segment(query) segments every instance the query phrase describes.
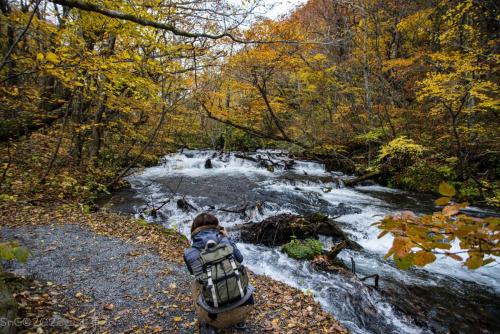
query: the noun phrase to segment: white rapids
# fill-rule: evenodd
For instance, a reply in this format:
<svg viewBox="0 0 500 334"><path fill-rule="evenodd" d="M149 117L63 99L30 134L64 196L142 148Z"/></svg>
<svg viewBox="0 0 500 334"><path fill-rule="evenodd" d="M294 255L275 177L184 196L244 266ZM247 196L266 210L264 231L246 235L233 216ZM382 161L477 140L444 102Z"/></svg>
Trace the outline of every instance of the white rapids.
<svg viewBox="0 0 500 334"><path fill-rule="evenodd" d="M345 177L338 173L326 172L324 166L315 162L297 161L292 170L287 170L276 165L273 172L257 166L255 162L238 158L231 154L219 154L213 151L186 151L164 157L160 164L129 177L129 181L142 202L153 206L168 199L183 196L197 208L197 212L186 212L177 208L175 201L171 201L162 207L160 216L154 219L189 236L189 226L195 215L201 211L217 208L240 207L247 203L263 202L262 211L255 210L251 221L258 221L282 212L299 213L309 210L320 211L343 204L355 210L336 219L349 234L365 249L361 252L343 251L340 256L349 266L351 256L355 261L359 275L380 274L382 291L385 280L398 284L415 284L421 286L440 286L450 281L469 281L492 288L496 294L500 292L500 267L495 263L475 271L468 270L455 261L448 259L441 259L422 270L401 271L395 267L391 260L384 260L383 256L391 246L392 239L389 235L377 240L378 229L371 224L388 214L405 209L419 210L419 201L406 192L376 185L347 188L336 182L334 176ZM432 333L429 329L418 324L410 317L400 312L385 298L384 294L369 287L344 278L340 275L318 272L310 269L306 263L291 259L275 248L239 243L246 265L258 274L263 274L312 294L319 302L353 333ZM222 225L227 226L243 223L249 220L235 213L215 211ZM278 151L258 151L251 156L261 155L269 161L277 162L281 159L286 159L286 153ZM211 159L213 169L205 168L206 159ZM397 198L401 203L392 202L386 198ZM140 205L136 204L135 211L140 212ZM323 238L326 245L330 240Z"/></svg>

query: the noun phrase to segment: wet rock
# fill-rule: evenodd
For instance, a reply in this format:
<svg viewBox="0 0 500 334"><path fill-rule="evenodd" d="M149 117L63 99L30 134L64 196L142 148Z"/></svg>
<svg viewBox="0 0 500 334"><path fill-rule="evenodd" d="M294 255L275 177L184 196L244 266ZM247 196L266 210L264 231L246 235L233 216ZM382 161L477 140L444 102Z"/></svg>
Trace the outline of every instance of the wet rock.
<svg viewBox="0 0 500 334"><path fill-rule="evenodd" d="M177 200L177 208L178 208L184 211L196 210L196 208L185 199L183 198L181 198Z"/></svg>
<svg viewBox="0 0 500 334"><path fill-rule="evenodd" d="M325 166L326 171L330 172L334 171L340 171L344 173L351 174L355 173L356 169L354 165L349 161L348 160L340 159L337 157L328 157L323 159Z"/></svg>
<svg viewBox="0 0 500 334"><path fill-rule="evenodd" d="M284 163L284 169L287 170L292 170L294 168L295 164L295 160L285 160Z"/></svg>
<svg viewBox="0 0 500 334"><path fill-rule="evenodd" d="M345 241L348 248L355 249L361 249L360 245L350 239L337 224L336 222L324 215L318 213L302 216L291 214L282 214L270 217L258 223L250 223L241 225L240 229L241 233L241 239L246 242L271 246L282 245L289 242L294 238L302 239L313 238L318 238L319 234L330 236L339 241Z"/></svg>
<svg viewBox="0 0 500 334"><path fill-rule="evenodd" d="M375 181L371 180L367 179L369 180L365 180L358 183L359 186L373 186L378 184Z"/></svg>
<svg viewBox="0 0 500 334"><path fill-rule="evenodd" d="M261 160L260 157L257 163L257 167L262 168L266 168L266 169L270 167L273 167L271 166L264 160Z"/></svg>
<svg viewBox="0 0 500 334"><path fill-rule="evenodd" d="M213 168L212 162L210 158L208 158L205 162L204 166L206 168L204 169L209 169Z"/></svg>
<svg viewBox="0 0 500 334"><path fill-rule="evenodd" d="M355 276L345 265L342 261L337 260L333 260L327 255L319 255L314 258L310 263L311 268L320 271L332 272L333 273L342 274L343 276L350 277L354 280Z"/></svg>

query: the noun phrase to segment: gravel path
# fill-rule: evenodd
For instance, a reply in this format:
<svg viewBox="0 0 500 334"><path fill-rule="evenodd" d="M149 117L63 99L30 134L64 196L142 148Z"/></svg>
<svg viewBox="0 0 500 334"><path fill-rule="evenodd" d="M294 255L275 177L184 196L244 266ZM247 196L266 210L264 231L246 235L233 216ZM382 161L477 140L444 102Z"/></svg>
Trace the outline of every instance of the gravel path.
<svg viewBox="0 0 500 334"><path fill-rule="evenodd" d="M164 261L148 249L113 238L98 235L80 225L68 224L51 226L45 225L40 226L4 227L0 232L0 239L7 240L16 239L29 248L33 255L26 264L11 263L5 268L16 274L43 281L49 281L62 286L67 301L71 308L67 310L67 316L85 319L92 317L94 321L86 324L85 332L103 332L107 330L113 333L131 331L193 333L195 327L194 316L189 303L189 275L181 265ZM59 325L62 331L69 330L69 321L61 315Z"/></svg>

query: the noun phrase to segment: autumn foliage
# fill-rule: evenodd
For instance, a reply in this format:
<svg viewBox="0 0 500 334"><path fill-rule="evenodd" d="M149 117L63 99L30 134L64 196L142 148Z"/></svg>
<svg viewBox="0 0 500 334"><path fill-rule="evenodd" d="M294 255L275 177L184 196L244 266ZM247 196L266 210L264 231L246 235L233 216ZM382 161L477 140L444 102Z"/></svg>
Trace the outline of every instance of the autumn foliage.
<svg viewBox="0 0 500 334"><path fill-rule="evenodd" d="M429 215L418 216L412 212L407 211L399 214L387 217L380 222L374 223L383 231L379 234L379 238L389 233L394 237L393 244L384 258L392 257L397 265L404 270L414 266L422 267L433 262L437 259L436 255L449 257L454 260L462 262L470 269L475 269L496 261L494 256L500 256L500 249L498 243L500 236L500 218L482 218L472 217L460 212L461 208L467 207L469 203L452 203L453 197L456 193L454 188L446 183L441 183L439 190L443 197L436 200L436 204L443 206L442 210Z"/></svg>
<svg viewBox="0 0 500 334"><path fill-rule="evenodd" d="M377 182L406 189L438 193L438 185L446 180L456 191L445 191L438 204L447 206L435 215L417 217L408 213L385 219L380 227L396 236L391 254L404 267L434 262L436 249L457 260L462 256L451 250L454 239L471 254L465 262L471 269L487 263L497 253L497 220L470 218L456 211L465 204L447 204L453 200L500 206L499 163L498 7L493 0L394 1L382 0L311 0L289 14L276 20L258 18L253 11L260 6L258 2L191 1L186 4L169 1L53 0L22 1L0 0L0 48L3 56L0 65L0 184L2 201L75 201L89 209L97 196L121 185L123 180L134 168L156 163L159 156L183 147L234 150L280 147L299 155L322 160L328 168L352 173L378 175Z"/></svg>

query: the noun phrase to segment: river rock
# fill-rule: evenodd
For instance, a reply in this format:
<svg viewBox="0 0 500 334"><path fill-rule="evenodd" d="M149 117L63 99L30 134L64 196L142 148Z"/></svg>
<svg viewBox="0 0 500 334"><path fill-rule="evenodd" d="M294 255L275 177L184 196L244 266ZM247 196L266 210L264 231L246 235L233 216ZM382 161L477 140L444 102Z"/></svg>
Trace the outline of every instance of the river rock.
<svg viewBox="0 0 500 334"><path fill-rule="evenodd" d="M249 223L241 225L240 230L241 239L246 242L271 246L275 246L282 245L289 242L293 238L303 239L312 238L318 238L319 234L330 236L339 241L345 241L348 248L359 250L361 246L349 238L341 229L336 222L324 215L317 213L303 216L291 214L282 214L270 217L258 223Z"/></svg>
<svg viewBox="0 0 500 334"><path fill-rule="evenodd" d="M209 169L213 168L212 162L210 158L206 159L204 167L207 169Z"/></svg>

